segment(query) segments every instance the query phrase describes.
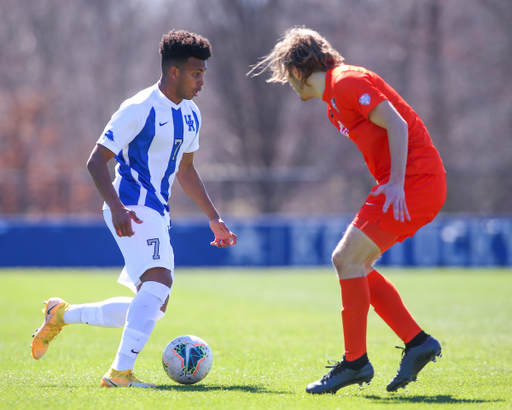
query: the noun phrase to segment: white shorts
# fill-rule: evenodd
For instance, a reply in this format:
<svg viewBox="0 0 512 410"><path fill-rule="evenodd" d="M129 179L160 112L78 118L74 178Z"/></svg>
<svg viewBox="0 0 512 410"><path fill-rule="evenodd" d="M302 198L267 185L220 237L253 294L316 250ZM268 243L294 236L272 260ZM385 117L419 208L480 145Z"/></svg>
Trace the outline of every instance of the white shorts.
<svg viewBox="0 0 512 410"><path fill-rule="evenodd" d="M116 233L112 221L112 215L110 209L104 209L103 213L105 221L116 241L124 257L125 265L118 279L119 283L129 288L136 294L136 287L141 284L140 278L148 269L153 268L160 267L168 269L173 277L174 271L174 255L170 240L169 231L170 227L164 217L154 210L144 206L132 205L127 208L135 212L137 216L144 223L138 224L132 221L132 227L135 234L130 237L119 237Z"/></svg>

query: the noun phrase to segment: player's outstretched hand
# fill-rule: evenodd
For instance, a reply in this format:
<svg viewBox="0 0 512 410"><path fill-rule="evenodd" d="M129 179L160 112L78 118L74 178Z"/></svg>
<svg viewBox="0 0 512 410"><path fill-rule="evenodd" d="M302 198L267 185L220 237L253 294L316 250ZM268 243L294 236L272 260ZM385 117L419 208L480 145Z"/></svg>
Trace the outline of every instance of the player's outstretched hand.
<svg viewBox="0 0 512 410"><path fill-rule="evenodd" d="M231 232L225 223L220 218L210 220L210 227L215 237L215 239L210 244L219 248L223 248L235 245L237 242L237 236Z"/></svg>
<svg viewBox="0 0 512 410"><path fill-rule="evenodd" d="M390 205L393 205L394 219L399 220L403 223L406 218L409 222L411 219L406 205L405 198L405 193L403 187L399 184L389 182L386 184L380 185L376 190L371 193L371 195L376 196L383 194L387 197L386 198L383 208L383 212L386 213Z"/></svg>

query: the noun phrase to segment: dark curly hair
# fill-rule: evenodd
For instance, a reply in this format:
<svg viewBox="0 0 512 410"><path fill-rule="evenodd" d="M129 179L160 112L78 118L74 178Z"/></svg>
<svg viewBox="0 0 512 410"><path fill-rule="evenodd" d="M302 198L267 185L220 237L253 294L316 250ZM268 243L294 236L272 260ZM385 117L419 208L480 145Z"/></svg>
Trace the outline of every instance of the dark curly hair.
<svg viewBox="0 0 512 410"><path fill-rule="evenodd" d="M212 53L212 49L209 40L197 34L189 32L185 30L171 30L168 34L164 34L160 43L159 48L161 56L161 62L162 72L165 72L173 66L182 67L190 57L193 57L204 61L211 57Z"/></svg>

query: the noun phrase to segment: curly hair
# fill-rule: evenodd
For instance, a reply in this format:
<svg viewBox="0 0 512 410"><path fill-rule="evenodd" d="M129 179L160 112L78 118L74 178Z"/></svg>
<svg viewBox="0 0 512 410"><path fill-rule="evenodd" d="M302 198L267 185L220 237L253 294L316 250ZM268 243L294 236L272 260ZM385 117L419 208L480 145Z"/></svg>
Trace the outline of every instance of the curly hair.
<svg viewBox="0 0 512 410"><path fill-rule="evenodd" d="M197 34L189 32L185 30L171 30L168 34L164 34L159 45L159 49L161 56L161 62L162 72L165 72L173 66L182 67L190 57L193 57L204 61L211 57L212 53L212 48L209 40Z"/></svg>
<svg viewBox="0 0 512 410"><path fill-rule="evenodd" d="M293 67L296 67L301 73L301 87L303 87L309 77L313 72L320 71L325 71L338 66L344 64L345 60L331 45L328 41L315 31L302 26L298 26L287 30L273 49L268 55L262 58L260 62L252 66L248 74L252 76L257 76L268 70L271 72L271 78L266 82L277 82L286 83Z"/></svg>

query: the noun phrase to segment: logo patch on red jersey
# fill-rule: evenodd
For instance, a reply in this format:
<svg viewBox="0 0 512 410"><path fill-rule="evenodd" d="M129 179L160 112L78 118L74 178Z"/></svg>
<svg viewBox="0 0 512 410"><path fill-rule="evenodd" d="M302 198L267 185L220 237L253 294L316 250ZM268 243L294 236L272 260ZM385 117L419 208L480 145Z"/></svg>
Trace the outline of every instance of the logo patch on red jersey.
<svg viewBox="0 0 512 410"><path fill-rule="evenodd" d="M369 105L371 102L371 98L369 94L367 93L366 93L362 95L359 100L359 103L363 105Z"/></svg>
<svg viewBox="0 0 512 410"><path fill-rule="evenodd" d="M339 111L336 105L335 98L332 98L331 103L334 109L339 112Z"/></svg>
<svg viewBox="0 0 512 410"><path fill-rule="evenodd" d="M349 130L339 121L338 120L339 129L340 133L341 133L346 136L349 137Z"/></svg>

